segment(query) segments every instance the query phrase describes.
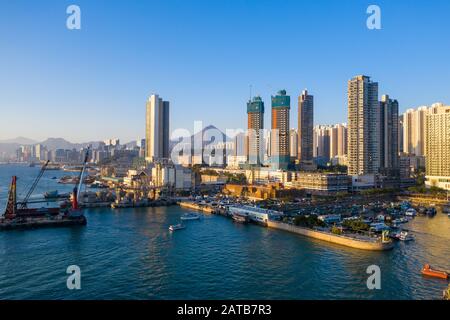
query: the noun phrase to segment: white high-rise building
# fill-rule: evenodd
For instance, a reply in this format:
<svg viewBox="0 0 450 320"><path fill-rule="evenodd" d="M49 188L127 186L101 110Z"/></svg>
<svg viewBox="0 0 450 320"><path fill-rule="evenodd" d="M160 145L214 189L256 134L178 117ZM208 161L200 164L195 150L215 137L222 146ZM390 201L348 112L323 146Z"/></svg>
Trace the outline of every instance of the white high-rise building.
<svg viewBox="0 0 450 320"><path fill-rule="evenodd" d="M424 156L426 151L425 148L426 135L425 124L426 116L428 112L428 106L423 106L416 109L409 109L404 113L402 118L403 134L402 138L403 144L403 152L410 155L420 156Z"/></svg>
<svg viewBox="0 0 450 320"><path fill-rule="evenodd" d="M450 106L445 106L442 104L434 104L429 110L426 117L426 185L431 187L432 186L450 190Z"/></svg>
<svg viewBox="0 0 450 320"><path fill-rule="evenodd" d="M156 94L154 94L147 100L146 109L146 120L145 157L147 161L151 162L157 160L165 159L169 158L169 102L165 101Z"/></svg>
<svg viewBox="0 0 450 320"><path fill-rule="evenodd" d="M380 127L379 123L380 119L378 95L378 82L372 82L369 76L359 75L348 81L348 173L351 175L359 175L374 174L378 173L380 167L379 156L379 131Z"/></svg>

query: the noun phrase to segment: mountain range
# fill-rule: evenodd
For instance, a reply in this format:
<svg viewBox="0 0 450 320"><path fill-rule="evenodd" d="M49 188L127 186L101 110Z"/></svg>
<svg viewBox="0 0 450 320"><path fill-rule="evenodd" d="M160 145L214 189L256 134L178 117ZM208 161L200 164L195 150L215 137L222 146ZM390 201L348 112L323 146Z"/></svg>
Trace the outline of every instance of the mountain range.
<svg viewBox="0 0 450 320"><path fill-rule="evenodd" d="M18 137L13 139L0 140L0 158L13 156L18 148L23 145L35 145L39 143L44 146L49 150L64 149L78 149L85 148L90 145L96 149L101 141L93 141L82 143L73 143L62 138L49 138L41 142L24 137ZM199 132L191 136L192 147L195 139L200 139L204 138L203 143L203 147L213 145L217 142L228 141L231 139L213 125L209 125ZM125 144L128 147L133 147L137 145L137 141L131 141ZM170 149L181 140L175 140L170 142ZM220 141L214 141L216 137ZM214 135L214 137L209 136Z"/></svg>

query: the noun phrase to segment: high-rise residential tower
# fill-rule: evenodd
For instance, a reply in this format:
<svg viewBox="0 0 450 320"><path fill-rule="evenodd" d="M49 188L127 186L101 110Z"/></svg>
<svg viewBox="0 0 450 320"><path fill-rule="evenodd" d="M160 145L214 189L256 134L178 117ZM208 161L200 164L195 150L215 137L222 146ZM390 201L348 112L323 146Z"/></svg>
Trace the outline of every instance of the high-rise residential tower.
<svg viewBox="0 0 450 320"><path fill-rule="evenodd" d="M157 160L165 159L169 158L169 102L165 101L156 94L149 96L146 105L146 122L145 155L146 160L151 162Z"/></svg>
<svg viewBox="0 0 450 320"><path fill-rule="evenodd" d="M337 156L339 157L343 157L347 155L347 149L348 133L348 129L346 124L338 124L334 126L337 128L338 137L337 148Z"/></svg>
<svg viewBox="0 0 450 320"><path fill-rule="evenodd" d="M285 90L280 90L277 95L271 97L272 108L271 135L271 161L273 169L286 169L290 162L290 158L289 131L290 127L289 123L290 109L290 96L287 95Z"/></svg>
<svg viewBox="0 0 450 320"><path fill-rule="evenodd" d="M314 100L312 95L308 94L308 90L304 90L298 98L298 159L300 164L311 163L313 159L313 144L314 110Z"/></svg>
<svg viewBox="0 0 450 320"><path fill-rule="evenodd" d="M379 113L378 86L378 82L372 82L368 76L360 75L348 81L348 174L354 175L376 174L379 170Z"/></svg>
<svg viewBox="0 0 450 320"><path fill-rule="evenodd" d="M248 160L249 164L260 165L263 160L263 156L261 153L263 149L262 146L262 137L264 126L264 103L261 98L261 97L257 96L247 103L248 127L248 133L247 152Z"/></svg>
<svg viewBox="0 0 450 320"><path fill-rule="evenodd" d="M298 156L298 132L296 129L292 128L291 130L290 128L290 156L292 161L296 161L295 160Z"/></svg>
<svg viewBox="0 0 450 320"><path fill-rule="evenodd" d="M380 166L382 171L391 175L398 173L399 165L399 149L398 145L399 139L399 105L397 100L390 99L388 95L383 95L380 104L380 153Z"/></svg>
<svg viewBox="0 0 450 320"><path fill-rule="evenodd" d="M416 109L408 109L403 115L403 152L410 155L420 156L424 156L426 152L426 143L425 145L426 137L425 122L428 111L428 106L423 106Z"/></svg>
<svg viewBox="0 0 450 320"><path fill-rule="evenodd" d="M445 106L442 104L434 104L430 109L426 117L426 171L426 182L427 186L433 186L445 189L450 191L450 110L450 106Z"/></svg>

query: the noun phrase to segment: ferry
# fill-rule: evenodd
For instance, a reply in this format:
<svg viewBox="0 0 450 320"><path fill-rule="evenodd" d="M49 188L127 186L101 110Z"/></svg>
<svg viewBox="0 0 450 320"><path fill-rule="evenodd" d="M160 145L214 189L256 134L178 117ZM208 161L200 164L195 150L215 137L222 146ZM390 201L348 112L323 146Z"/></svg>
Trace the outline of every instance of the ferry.
<svg viewBox="0 0 450 320"><path fill-rule="evenodd" d="M200 218L200 216L194 213L187 213L183 215L179 218L182 220L199 220Z"/></svg>
<svg viewBox="0 0 450 320"><path fill-rule="evenodd" d="M169 227L169 230L173 232L174 231L184 229L186 228L186 226L182 224L178 224L174 225L170 225Z"/></svg>
<svg viewBox="0 0 450 320"><path fill-rule="evenodd" d="M232 216L238 214L236 215L241 215L248 216L248 220L252 222L266 226L269 220L281 220L283 213L273 210L257 207L246 205L242 205L238 206L229 206L229 212Z"/></svg>
<svg viewBox="0 0 450 320"><path fill-rule="evenodd" d="M425 264L421 271L422 275L443 279L448 279L449 277L448 273L444 271L432 269L430 265L429 264Z"/></svg>

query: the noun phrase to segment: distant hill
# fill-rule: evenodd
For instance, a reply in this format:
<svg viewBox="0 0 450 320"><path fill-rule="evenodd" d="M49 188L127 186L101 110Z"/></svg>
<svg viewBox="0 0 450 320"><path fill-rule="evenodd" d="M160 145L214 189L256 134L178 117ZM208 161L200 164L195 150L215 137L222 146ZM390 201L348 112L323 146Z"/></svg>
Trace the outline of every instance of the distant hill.
<svg viewBox="0 0 450 320"><path fill-rule="evenodd" d="M37 143L37 141L24 137L17 137L13 139L0 140L0 144L9 144L26 145L33 145Z"/></svg>
<svg viewBox="0 0 450 320"><path fill-rule="evenodd" d="M212 125L209 125L202 130L194 134L189 138L191 144L191 148L194 152L194 147L196 148L195 153L200 152L202 148L203 150L208 149L213 149L218 143L229 142L231 139L227 136L220 130L216 127ZM179 139L170 141L170 150L172 150L175 145L180 144L176 148L181 148L184 139L180 137ZM201 141L201 148L199 150L197 145L194 146L195 141Z"/></svg>

